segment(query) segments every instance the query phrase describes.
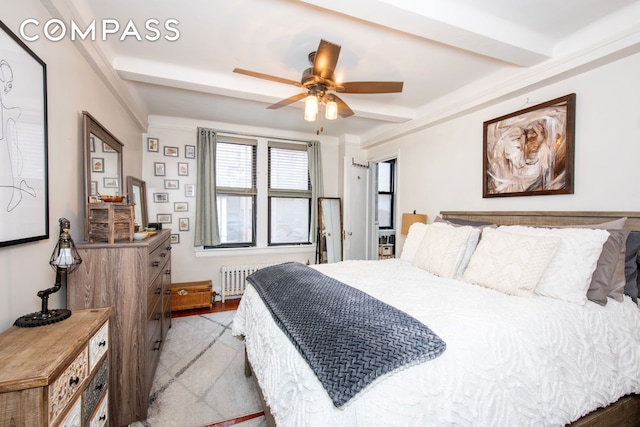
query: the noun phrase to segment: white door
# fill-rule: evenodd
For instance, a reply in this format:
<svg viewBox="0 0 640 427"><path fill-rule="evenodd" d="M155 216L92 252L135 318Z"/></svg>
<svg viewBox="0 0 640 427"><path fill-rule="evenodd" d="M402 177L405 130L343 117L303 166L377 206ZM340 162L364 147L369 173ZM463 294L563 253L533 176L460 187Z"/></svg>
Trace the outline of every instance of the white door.
<svg viewBox="0 0 640 427"><path fill-rule="evenodd" d="M371 238L370 231L374 226L374 221L371 214L376 211L371 208L371 204L375 202L370 195L371 184L373 180L373 166L369 166L367 162L359 162L351 157L345 157L344 167L345 173L345 183L343 208L344 238L344 260L357 260L374 259L374 252L370 247Z"/></svg>

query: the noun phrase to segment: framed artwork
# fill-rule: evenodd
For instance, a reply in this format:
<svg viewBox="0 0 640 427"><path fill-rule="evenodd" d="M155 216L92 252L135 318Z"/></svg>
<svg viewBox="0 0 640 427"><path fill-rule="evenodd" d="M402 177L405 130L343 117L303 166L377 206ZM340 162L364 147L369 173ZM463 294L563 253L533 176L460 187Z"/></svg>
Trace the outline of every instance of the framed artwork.
<svg viewBox="0 0 640 427"><path fill-rule="evenodd" d="M196 158L196 147L192 145L185 145L185 158L194 159Z"/></svg>
<svg viewBox="0 0 640 427"><path fill-rule="evenodd" d="M103 186L106 188L119 188L119 179L114 177L113 178L109 177L111 178L104 177L106 178L103 178Z"/></svg>
<svg viewBox="0 0 640 427"><path fill-rule="evenodd" d="M186 184L184 185L185 191L185 196L188 197L195 197L195 184Z"/></svg>
<svg viewBox="0 0 640 427"><path fill-rule="evenodd" d="M186 218L179 218L178 222L179 224L179 231L189 231L190 225L190 220L187 216Z"/></svg>
<svg viewBox="0 0 640 427"><path fill-rule="evenodd" d="M158 138L147 138L147 151L152 152L158 152L159 150L159 142Z"/></svg>
<svg viewBox="0 0 640 427"><path fill-rule="evenodd" d="M102 145L102 151L106 153L116 153L117 151L113 149L110 145L105 142L103 142Z"/></svg>
<svg viewBox="0 0 640 427"><path fill-rule="evenodd" d="M25 243L49 238L48 168L47 155L48 150L46 64L6 26L0 20L0 75L3 81L0 93L0 157L1 170L0 181L0 225L0 247Z"/></svg>
<svg viewBox="0 0 640 427"><path fill-rule="evenodd" d="M164 148L164 156L174 157L178 157L179 153L179 149L178 147L166 146Z"/></svg>
<svg viewBox="0 0 640 427"><path fill-rule="evenodd" d="M91 136L90 135L89 141L90 139L90 152L95 152L95 137Z"/></svg>
<svg viewBox="0 0 640 427"><path fill-rule="evenodd" d="M180 235L178 234L170 234L170 243L172 244L176 244L180 243Z"/></svg>
<svg viewBox="0 0 640 427"><path fill-rule="evenodd" d="M160 223L171 223L172 221L172 214L157 214L157 222Z"/></svg>
<svg viewBox="0 0 640 427"><path fill-rule="evenodd" d="M175 179L165 179L164 182L164 188L167 189L178 189L179 187L179 180Z"/></svg>
<svg viewBox="0 0 640 427"><path fill-rule="evenodd" d="M92 172L104 173L104 158L96 157L92 157L91 161L92 163Z"/></svg>
<svg viewBox="0 0 640 427"><path fill-rule="evenodd" d="M484 123L483 154L483 197L524 196L558 194L573 194L574 188L575 93L565 96L488 121Z"/></svg>
<svg viewBox="0 0 640 427"><path fill-rule="evenodd" d="M90 190L91 196L97 196L98 182L96 181L90 181Z"/></svg>
<svg viewBox="0 0 640 427"><path fill-rule="evenodd" d="M153 195L153 199L154 203L168 203L169 201L169 197L168 193L154 193Z"/></svg>
<svg viewBox="0 0 640 427"><path fill-rule="evenodd" d="M181 176L188 176L189 174L189 166L187 162L178 162L178 175Z"/></svg>
<svg viewBox="0 0 640 427"><path fill-rule="evenodd" d="M174 202L174 212L187 212L188 210L188 202Z"/></svg>
<svg viewBox="0 0 640 427"><path fill-rule="evenodd" d="M154 162L154 175L157 176L165 176L165 174L166 166L164 162Z"/></svg>

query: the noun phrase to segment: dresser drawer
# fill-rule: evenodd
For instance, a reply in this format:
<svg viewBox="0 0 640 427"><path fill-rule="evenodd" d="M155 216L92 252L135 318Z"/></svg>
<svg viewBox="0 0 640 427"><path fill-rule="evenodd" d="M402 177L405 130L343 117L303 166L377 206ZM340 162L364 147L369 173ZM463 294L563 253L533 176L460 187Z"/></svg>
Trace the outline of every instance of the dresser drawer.
<svg viewBox="0 0 640 427"><path fill-rule="evenodd" d="M59 425L59 427L77 427L81 426L81 399L77 399L77 400L70 411L64 419Z"/></svg>
<svg viewBox="0 0 640 427"><path fill-rule="evenodd" d="M170 251L171 247L168 239L167 239L151 252L149 254L148 276L149 280L153 281L164 268L165 264L169 260L170 256Z"/></svg>
<svg viewBox="0 0 640 427"><path fill-rule="evenodd" d="M108 392L107 392L100 403L97 410L94 415L91 419L89 423L89 427L103 427L109 425L108 412Z"/></svg>
<svg viewBox="0 0 640 427"><path fill-rule="evenodd" d="M108 377L107 372L108 359L105 358L94 376L83 392L82 403L82 417L83 425L86 425L87 421L95 409L99 402L102 395L107 388Z"/></svg>
<svg viewBox="0 0 640 427"><path fill-rule="evenodd" d="M89 371L91 372L95 367L103 356L107 352L109 345L109 322L107 321L101 328L100 330L93 335L89 342Z"/></svg>
<svg viewBox="0 0 640 427"><path fill-rule="evenodd" d="M76 358L54 381L49 388L49 399L48 410L50 423L52 423L75 397L88 375L88 346L85 346Z"/></svg>

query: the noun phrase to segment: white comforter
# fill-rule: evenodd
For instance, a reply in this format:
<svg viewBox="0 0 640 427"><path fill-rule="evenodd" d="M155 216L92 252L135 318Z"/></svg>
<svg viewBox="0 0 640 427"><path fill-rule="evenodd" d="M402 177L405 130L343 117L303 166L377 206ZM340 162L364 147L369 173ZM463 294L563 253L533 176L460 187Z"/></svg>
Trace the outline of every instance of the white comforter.
<svg viewBox="0 0 640 427"><path fill-rule="evenodd" d="M233 323L233 335L244 335L249 359L279 427L344 426L560 426L575 420L597 408L616 401L622 395L640 392L640 310L627 296L622 304L612 300L604 307L590 302L582 306L540 296L530 298L510 296L459 281L440 279L399 259L380 261L353 261L313 266L324 273L360 289L412 315L427 325L447 343L447 350L436 359L397 371L377 381L361 392L341 409L335 408L327 394L309 367L275 323L255 290L250 285L243 297Z"/></svg>

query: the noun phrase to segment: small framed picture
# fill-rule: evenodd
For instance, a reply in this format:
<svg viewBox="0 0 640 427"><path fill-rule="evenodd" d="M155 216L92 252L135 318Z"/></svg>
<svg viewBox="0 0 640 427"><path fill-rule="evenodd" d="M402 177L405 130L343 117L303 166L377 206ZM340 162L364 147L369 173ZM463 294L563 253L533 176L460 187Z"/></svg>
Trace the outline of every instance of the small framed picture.
<svg viewBox="0 0 640 427"><path fill-rule="evenodd" d="M152 152L158 152L159 150L159 142L158 138L147 138L147 151Z"/></svg>
<svg viewBox="0 0 640 427"><path fill-rule="evenodd" d="M91 136L90 139L90 152L95 152L95 137Z"/></svg>
<svg viewBox="0 0 640 427"><path fill-rule="evenodd" d="M170 240L171 244L179 244L180 242L180 235L178 234L170 234Z"/></svg>
<svg viewBox="0 0 640 427"><path fill-rule="evenodd" d="M179 231L189 231L190 220L187 216L187 218L179 218Z"/></svg>
<svg viewBox="0 0 640 427"><path fill-rule="evenodd" d="M195 184L186 184L184 185L185 191L185 196L188 197L195 197Z"/></svg>
<svg viewBox="0 0 640 427"><path fill-rule="evenodd" d="M181 176L188 176L189 174L189 164L186 162L178 162L178 175Z"/></svg>
<svg viewBox="0 0 640 427"><path fill-rule="evenodd" d="M96 157L91 158L92 164L92 172L104 173L104 158Z"/></svg>
<svg viewBox="0 0 640 427"><path fill-rule="evenodd" d="M164 162L154 162L154 175L157 176L165 176L165 170L166 166Z"/></svg>
<svg viewBox="0 0 640 427"><path fill-rule="evenodd" d="M154 203L168 203L169 201L169 197L168 193L154 193L153 195L153 199Z"/></svg>
<svg viewBox="0 0 640 427"><path fill-rule="evenodd" d="M179 180L175 179L165 179L164 182L164 188L167 189L178 189L179 187Z"/></svg>
<svg viewBox="0 0 640 427"><path fill-rule="evenodd" d="M96 181L90 181L90 195L93 196L97 196L98 182Z"/></svg>
<svg viewBox="0 0 640 427"><path fill-rule="evenodd" d="M188 202L174 202L174 212L187 212L188 210Z"/></svg>
<svg viewBox="0 0 640 427"><path fill-rule="evenodd" d="M116 151L109 145L105 142L103 142L102 147L103 152L108 153L115 153Z"/></svg>
<svg viewBox="0 0 640 427"><path fill-rule="evenodd" d="M172 214L157 214L157 222L160 223L167 224L172 222Z"/></svg>
<svg viewBox="0 0 640 427"><path fill-rule="evenodd" d="M186 145L185 148L185 158L194 159L196 158L196 147L192 145Z"/></svg>
<svg viewBox="0 0 640 427"><path fill-rule="evenodd" d="M164 149L164 156L177 157L178 157L179 153L179 148L177 147L169 146L165 146Z"/></svg>
<svg viewBox="0 0 640 427"><path fill-rule="evenodd" d="M105 178L107 177L103 178L103 186L106 188L119 188L119 182L118 178L112 177L114 178Z"/></svg>

